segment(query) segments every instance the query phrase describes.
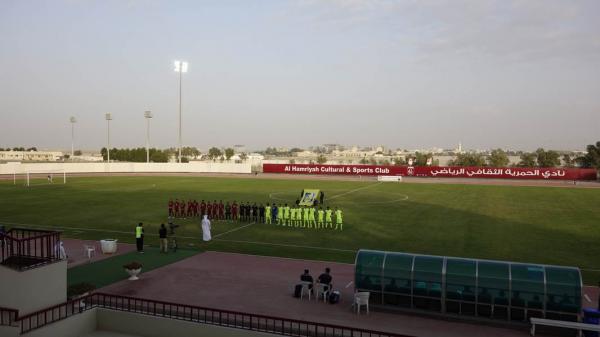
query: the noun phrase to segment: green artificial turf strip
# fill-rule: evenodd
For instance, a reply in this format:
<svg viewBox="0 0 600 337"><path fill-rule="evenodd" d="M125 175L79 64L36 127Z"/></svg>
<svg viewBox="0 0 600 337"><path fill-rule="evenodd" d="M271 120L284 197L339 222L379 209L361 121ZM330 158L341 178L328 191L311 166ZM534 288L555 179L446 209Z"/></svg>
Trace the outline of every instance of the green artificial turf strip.
<svg viewBox="0 0 600 337"><path fill-rule="evenodd" d="M144 273L152 270L178 261L197 254L200 251L191 249L180 249L175 252L169 252L168 254L160 253L158 247L145 247L145 253L132 252L112 257L95 262L74 267L67 270L67 284L71 285L83 282L93 284L98 288L100 288L128 278L129 276L122 266L134 261L143 264L141 278Z"/></svg>
<svg viewBox="0 0 600 337"><path fill-rule="evenodd" d="M155 244L159 224L166 221L168 198L264 202L293 202L303 188L318 188L326 191L326 204L341 207L344 212L344 231L306 229L257 224L218 236L245 224L213 221L213 242L206 244L201 241L201 232L198 219L177 221L181 226L177 231L180 247L191 245L199 249L346 262L353 263L356 250L363 248L439 255L576 266L582 268L586 283L595 284L600 278L600 259L600 193L600 189L435 184L379 183L372 181L293 180L276 179L195 177L82 177L68 179L67 184L46 185L45 180L34 180L30 189L7 181L0 181L0 223L48 226L64 230L64 236L87 239L117 238L122 242L134 242L133 229L140 220L145 223L147 242Z"/></svg>

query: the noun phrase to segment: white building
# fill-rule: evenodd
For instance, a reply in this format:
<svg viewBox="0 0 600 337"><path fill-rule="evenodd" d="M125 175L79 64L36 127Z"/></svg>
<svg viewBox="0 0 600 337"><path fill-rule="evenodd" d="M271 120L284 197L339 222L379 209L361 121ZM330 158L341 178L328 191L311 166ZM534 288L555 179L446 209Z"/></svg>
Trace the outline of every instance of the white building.
<svg viewBox="0 0 600 337"><path fill-rule="evenodd" d="M63 152L31 151L0 151L0 161L57 161L63 158Z"/></svg>

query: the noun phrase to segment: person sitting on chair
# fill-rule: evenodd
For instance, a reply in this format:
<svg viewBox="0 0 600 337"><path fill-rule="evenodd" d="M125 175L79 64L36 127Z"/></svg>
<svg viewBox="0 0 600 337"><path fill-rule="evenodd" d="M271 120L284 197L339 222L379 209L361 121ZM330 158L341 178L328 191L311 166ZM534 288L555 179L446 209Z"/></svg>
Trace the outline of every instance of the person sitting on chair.
<svg viewBox="0 0 600 337"><path fill-rule="evenodd" d="M308 269L305 269L303 274L301 274L300 279L301 281L306 282L310 282L309 289L312 291L314 281L312 276L310 274Z"/></svg>
<svg viewBox="0 0 600 337"><path fill-rule="evenodd" d="M326 268L325 271L325 273L323 273L318 277L317 282L318 282L325 285L326 286L325 289L326 291L331 289L332 283L332 277L330 274L330 268Z"/></svg>

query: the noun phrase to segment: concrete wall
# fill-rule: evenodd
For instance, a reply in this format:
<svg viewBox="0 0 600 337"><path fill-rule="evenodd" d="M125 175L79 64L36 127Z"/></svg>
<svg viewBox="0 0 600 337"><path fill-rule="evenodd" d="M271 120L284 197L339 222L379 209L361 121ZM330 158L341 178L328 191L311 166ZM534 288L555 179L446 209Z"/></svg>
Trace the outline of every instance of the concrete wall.
<svg viewBox="0 0 600 337"><path fill-rule="evenodd" d="M67 260L62 261L29 270L20 272L6 267L0 266L0 306L19 310L19 315L22 316L35 311L53 306L66 301L67 283Z"/></svg>
<svg viewBox="0 0 600 337"><path fill-rule="evenodd" d="M20 174L29 172L33 173L37 172L41 173L50 172L83 173L153 173L157 172L196 173L251 173L251 163L242 163L238 164L234 163L204 162L180 163L103 163L12 163L0 164L0 174L5 174L10 175L15 173Z"/></svg>
<svg viewBox="0 0 600 337"><path fill-rule="evenodd" d="M79 337L84 336L96 330L97 322L97 309L92 309L84 312L45 326L42 328L34 330L24 335L28 337L48 337L52 336L69 337Z"/></svg>
<svg viewBox="0 0 600 337"><path fill-rule="evenodd" d="M97 308L97 329L148 337L181 336L210 337L271 337L275 335L271 334L250 331L239 329L235 329L171 319L143 315Z"/></svg>

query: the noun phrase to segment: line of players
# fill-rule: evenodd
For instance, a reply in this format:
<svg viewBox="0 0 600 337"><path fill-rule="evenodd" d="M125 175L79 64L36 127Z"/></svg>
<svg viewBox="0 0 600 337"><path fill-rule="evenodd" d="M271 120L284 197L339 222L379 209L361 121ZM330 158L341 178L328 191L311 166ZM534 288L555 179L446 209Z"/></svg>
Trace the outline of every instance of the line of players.
<svg viewBox="0 0 600 337"><path fill-rule="evenodd" d="M274 222L276 225L315 228L333 228L333 216L335 213L335 229L343 230L343 219L342 210L336 207L335 211L328 206L324 209L320 207L301 206L297 204L290 207L286 204L277 206L274 204L271 206L268 205L265 207L266 219L265 223L270 224Z"/></svg>
<svg viewBox="0 0 600 337"><path fill-rule="evenodd" d="M168 211L169 217L182 218L191 218L200 216L206 214L209 219L220 220L251 221L259 222L269 224L275 223L275 225L315 228L333 228L333 221L335 213L335 229L343 230L343 218L342 211L337 207L334 212L330 207L321 208L296 205L288 206L288 204L270 205L267 202L266 206L241 202L238 206L237 201L223 203L223 201L206 202L203 200L199 203L195 200L183 200L175 199L175 202L171 199L168 203Z"/></svg>

